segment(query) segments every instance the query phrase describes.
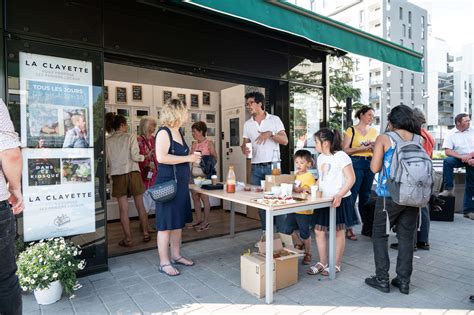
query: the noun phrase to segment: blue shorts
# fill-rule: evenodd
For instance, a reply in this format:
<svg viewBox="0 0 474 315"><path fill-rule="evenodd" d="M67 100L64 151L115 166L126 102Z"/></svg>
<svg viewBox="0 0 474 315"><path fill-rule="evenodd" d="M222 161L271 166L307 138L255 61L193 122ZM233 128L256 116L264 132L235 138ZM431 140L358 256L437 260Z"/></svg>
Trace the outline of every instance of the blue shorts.
<svg viewBox="0 0 474 315"><path fill-rule="evenodd" d="M287 234L291 234L297 229L299 229L299 234L301 239L304 240L308 239L311 236L310 231L310 226L312 222L312 215L292 213L287 215L282 233Z"/></svg>

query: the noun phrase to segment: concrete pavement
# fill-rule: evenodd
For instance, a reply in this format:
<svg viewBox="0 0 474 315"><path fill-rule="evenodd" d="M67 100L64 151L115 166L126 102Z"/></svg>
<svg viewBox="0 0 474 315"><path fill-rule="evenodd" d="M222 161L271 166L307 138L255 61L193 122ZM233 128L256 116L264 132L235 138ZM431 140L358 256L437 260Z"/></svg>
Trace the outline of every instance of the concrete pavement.
<svg viewBox="0 0 474 315"><path fill-rule="evenodd" d="M299 283L275 293L273 305L266 305L263 299L258 299L240 289L240 254L248 249L254 250L253 245L260 235L259 231L239 233L234 238L224 237L183 244L183 254L195 260L196 266L180 268L182 274L177 277L168 277L158 272L157 267L159 263L155 250L109 259L109 271L79 279L83 287L76 292L76 297L72 299L64 297L57 303L47 306L38 306L32 294L24 295L24 314L202 314L256 313L261 314L457 314L474 314L474 304L467 299L474 293L474 221L455 214L455 222L432 222L430 235L431 251L415 251L413 276L410 295L401 295L395 287L388 295L364 285L364 278L375 273L371 239L358 235L359 241L347 241L341 272L333 282L326 277L306 275L306 266L299 265ZM393 277L396 259L396 250L389 250L392 263L390 272ZM313 243L313 262L317 261L316 247ZM389 242L397 241L391 236Z"/></svg>

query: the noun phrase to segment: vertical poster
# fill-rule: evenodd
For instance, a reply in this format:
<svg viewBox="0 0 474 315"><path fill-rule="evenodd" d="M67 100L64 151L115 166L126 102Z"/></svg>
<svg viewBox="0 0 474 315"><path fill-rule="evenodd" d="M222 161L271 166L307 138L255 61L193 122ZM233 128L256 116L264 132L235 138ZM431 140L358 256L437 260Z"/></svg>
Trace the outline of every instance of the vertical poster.
<svg viewBox="0 0 474 315"><path fill-rule="evenodd" d="M95 232L95 214L93 131L92 63L84 61L20 52L20 64L21 140L23 149L23 190L25 202L24 221L24 240L30 241L57 236L65 236L91 232Z"/></svg>

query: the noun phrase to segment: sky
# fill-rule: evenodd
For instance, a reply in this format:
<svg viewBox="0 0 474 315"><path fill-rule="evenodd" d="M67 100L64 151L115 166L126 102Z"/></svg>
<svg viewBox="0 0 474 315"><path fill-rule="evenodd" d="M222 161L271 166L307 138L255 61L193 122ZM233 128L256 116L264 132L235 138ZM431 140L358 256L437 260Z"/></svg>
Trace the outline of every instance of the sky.
<svg viewBox="0 0 474 315"><path fill-rule="evenodd" d="M474 43L474 36L473 32L474 28L474 0L410 0L408 1L427 10L431 16L431 20L432 34L437 37L444 39L455 52L459 52L464 44Z"/></svg>

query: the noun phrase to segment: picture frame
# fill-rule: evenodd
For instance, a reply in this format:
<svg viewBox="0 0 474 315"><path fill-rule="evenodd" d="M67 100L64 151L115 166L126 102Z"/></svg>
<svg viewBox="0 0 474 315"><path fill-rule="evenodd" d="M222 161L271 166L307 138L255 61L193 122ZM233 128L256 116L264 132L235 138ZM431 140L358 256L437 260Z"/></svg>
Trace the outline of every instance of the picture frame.
<svg viewBox="0 0 474 315"><path fill-rule="evenodd" d="M216 135L216 128L212 127L211 128L207 128L207 136L211 136L212 137Z"/></svg>
<svg viewBox="0 0 474 315"><path fill-rule="evenodd" d="M202 104L205 105L209 106L211 105L210 96L211 96L210 92L203 92L202 95Z"/></svg>
<svg viewBox="0 0 474 315"><path fill-rule="evenodd" d="M186 99L186 94L184 94L178 93L177 96L178 99L185 104L187 104Z"/></svg>
<svg viewBox="0 0 474 315"><path fill-rule="evenodd" d="M201 120L201 114L199 113L191 113L191 119L190 119L192 123L193 123L197 122Z"/></svg>
<svg viewBox="0 0 474 315"><path fill-rule="evenodd" d="M140 85L132 85L132 100L137 101L142 101L142 86Z"/></svg>
<svg viewBox="0 0 474 315"><path fill-rule="evenodd" d="M216 115L214 114L206 114L206 123L215 123Z"/></svg>
<svg viewBox="0 0 474 315"><path fill-rule="evenodd" d="M172 92L170 91L163 91L163 104L166 104L171 98L172 100Z"/></svg>
<svg viewBox="0 0 474 315"><path fill-rule="evenodd" d="M126 103L127 101L127 89L124 87L116 87L116 102L119 103Z"/></svg>
<svg viewBox="0 0 474 315"><path fill-rule="evenodd" d="M199 107L199 95L197 94L192 94L190 95L191 101L189 102L191 102L190 106L193 107L197 107L195 108Z"/></svg>
<svg viewBox="0 0 474 315"><path fill-rule="evenodd" d="M103 88L103 92L104 102L108 102L109 99L108 86L104 86Z"/></svg>

